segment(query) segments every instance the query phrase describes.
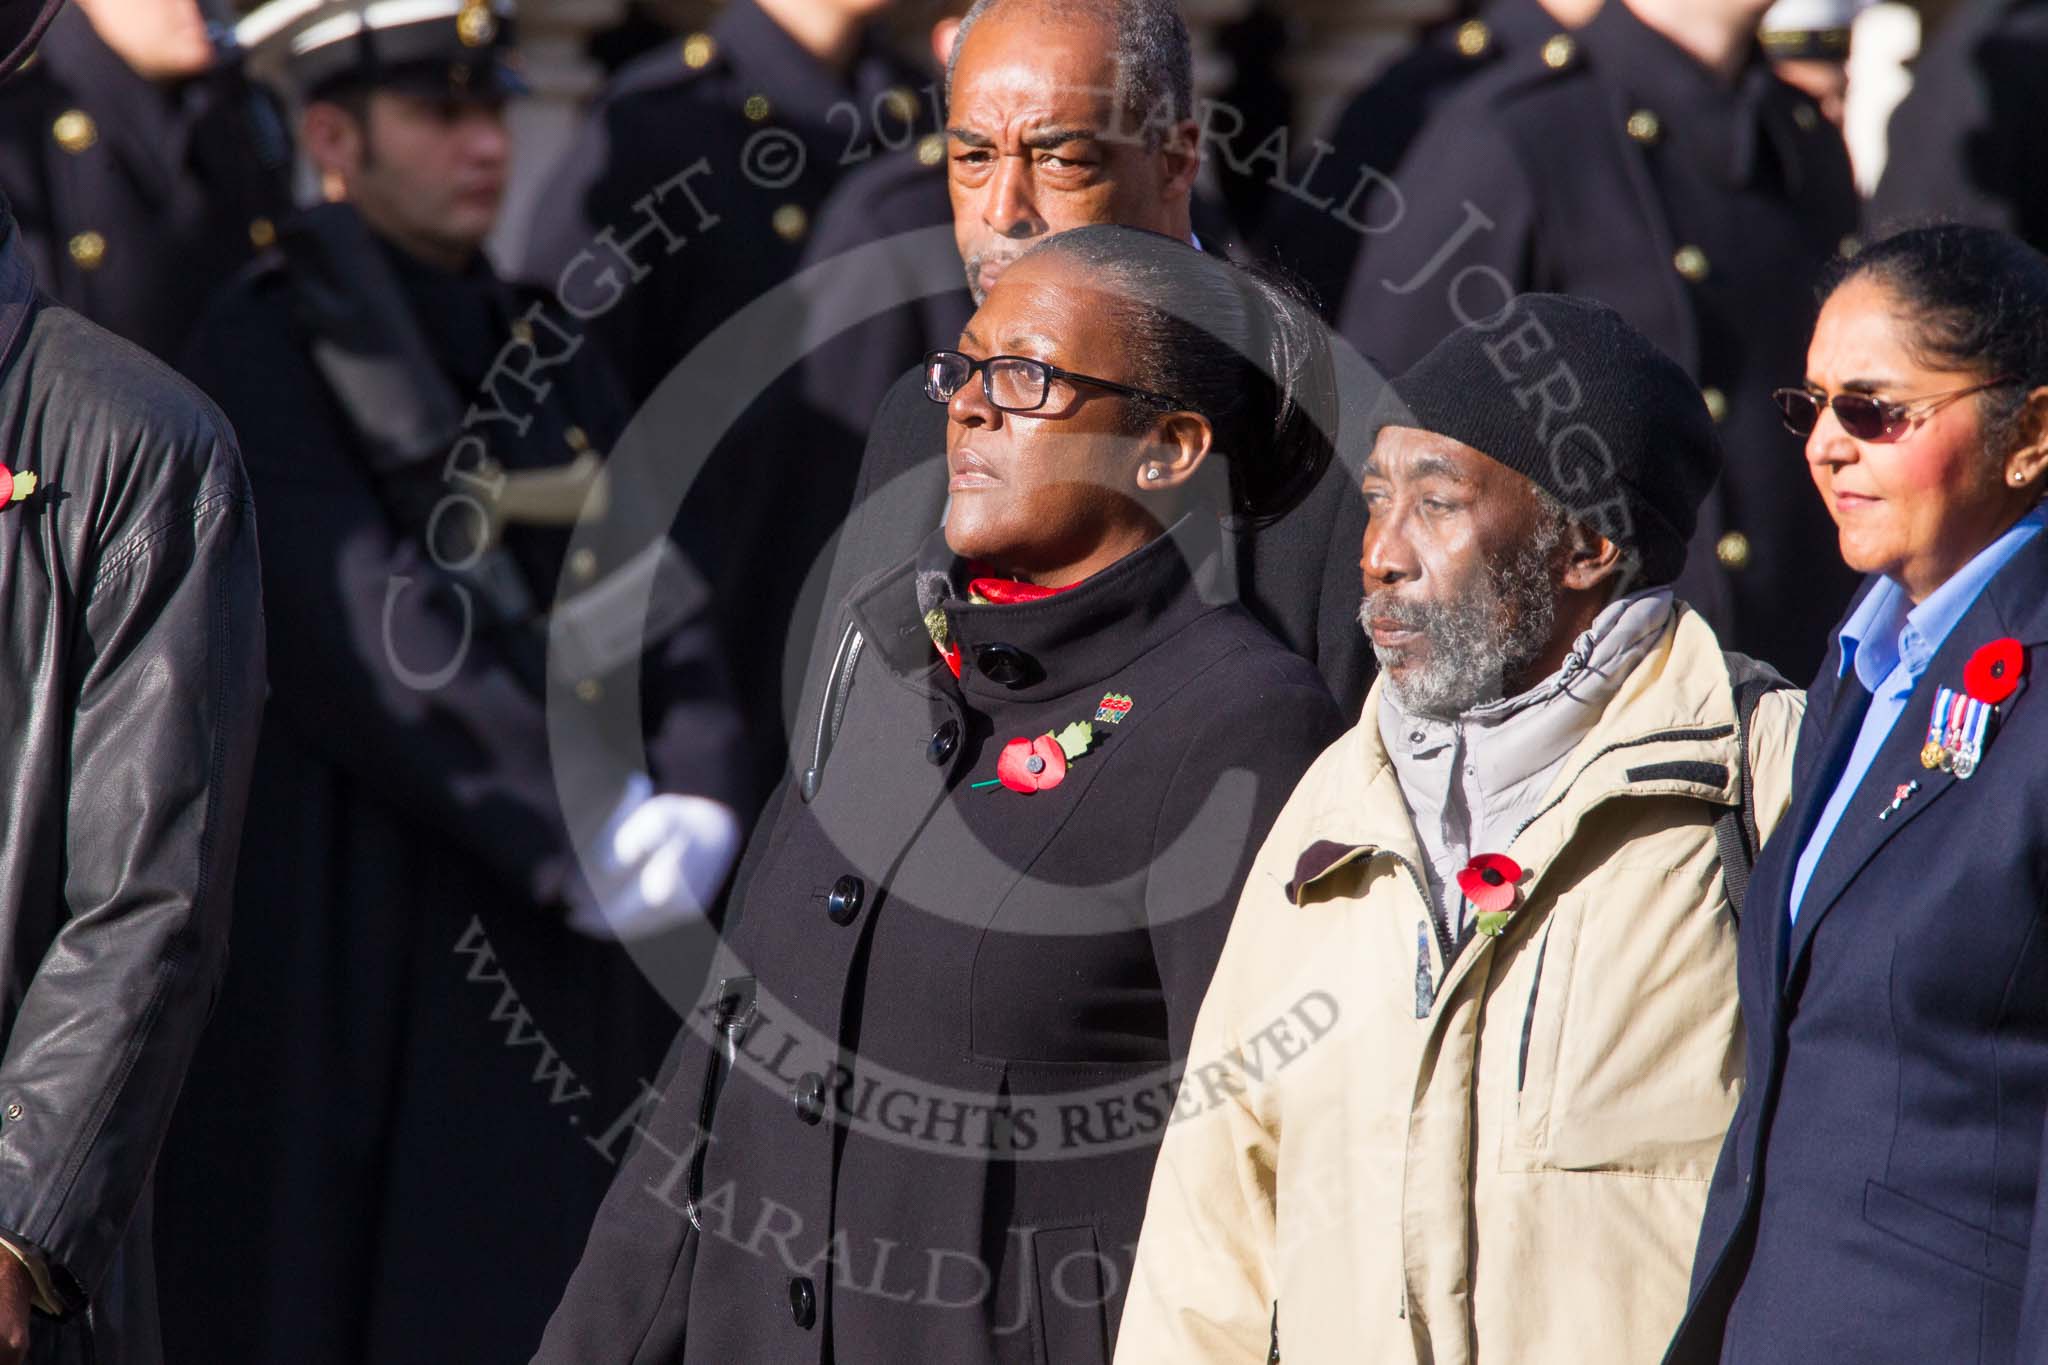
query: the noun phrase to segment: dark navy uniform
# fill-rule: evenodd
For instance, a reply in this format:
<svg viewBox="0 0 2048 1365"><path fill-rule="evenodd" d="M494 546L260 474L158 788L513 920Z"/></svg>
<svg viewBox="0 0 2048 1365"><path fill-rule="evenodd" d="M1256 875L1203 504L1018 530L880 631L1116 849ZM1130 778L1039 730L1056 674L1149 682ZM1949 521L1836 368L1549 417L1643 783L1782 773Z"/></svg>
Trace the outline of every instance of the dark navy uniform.
<svg viewBox="0 0 2048 1365"><path fill-rule="evenodd" d="M934 83L888 53L873 33L843 75L820 63L751 0L732 0L709 28L648 53L623 69L566 157L533 222L523 277L560 290L565 304L594 313L589 326L611 353L634 401L642 401L678 361L725 319L793 274L825 197L848 170L911 142L936 126L938 97ZM622 257L637 278L621 292L599 274Z"/></svg>
<svg viewBox="0 0 2048 1365"><path fill-rule="evenodd" d="M750 0L732 0L708 29L652 51L623 69L561 166L560 191L544 198L532 227L524 277L554 290L613 358L635 405L645 405L656 388L714 329L786 281L798 268L827 195L846 173L911 145L937 125L938 87L885 49L872 31L844 73L826 67ZM754 772L765 790L784 766L778 704L783 660L783 583L809 563L807 527L835 523L844 506L846 481L802 452L795 479L783 458L786 383L732 424L692 481L677 517L677 533L712 586L719 636L747 715ZM805 352L801 329L791 325L752 345L728 345L716 354L713 386L778 380ZM646 419L665 427L701 406L685 393Z"/></svg>
<svg viewBox="0 0 2048 1365"><path fill-rule="evenodd" d="M739 735L697 581L622 470L602 467L628 411L604 360L540 294L507 286L479 255L460 271L426 264L385 241L346 203L287 218L275 251L221 297L197 331L187 364L240 432L260 521L272 683L240 872L234 962L160 1171L161 1237L178 1249L163 1296L172 1358L229 1362L510 1361L529 1355L613 1171L616 1154L593 1143L652 1076L675 1017L623 947L572 931L564 906L586 902L577 848L620 796L585 771L595 754L647 771L657 791L707 796L745 810ZM493 13L452 3L409 24L479 41L428 66L383 67L371 88L439 79L444 96L498 94ZM423 35L376 31L385 56Z"/></svg>
<svg viewBox="0 0 2048 1365"><path fill-rule="evenodd" d="M2009 231L2039 248L2048 246L2048 189L2040 170L2048 161L2048 105L2041 99L2040 74L2048 60L2048 4L2036 0L1972 0L1957 7L1915 64L1912 90L1891 117L1886 168L1868 209L1873 232L1941 217Z"/></svg>
<svg viewBox="0 0 2048 1365"><path fill-rule="evenodd" d="M1508 54L1529 51L1559 30L1539 0L1491 0L1473 12L1428 27L1413 48L1379 74L1347 105L1328 141L1332 148L1309 163L1307 177L1295 183L1300 194L1276 194L1263 237L1273 258L1311 287L1320 305L1332 314L1342 301L1372 221L1357 214L1376 182L1366 169L1393 177L1432 115L1477 76L1498 69Z"/></svg>
<svg viewBox="0 0 2048 1365"><path fill-rule="evenodd" d="M1729 647L1766 659L1791 676L1810 676L1856 580L1837 557L1835 529L1803 463L1801 442L1783 428L1769 391L1800 382L1817 306L1813 288L1826 262L1853 243L1857 204L1844 143L1808 98L1777 80L1759 48L1727 85L1621 4L1609 4L1577 35L1558 34L1456 97L1409 152L1399 224L1369 241L1339 317L1345 338L1393 372L1406 368L1464 320L1497 314L1511 290L1587 295L1613 306L1693 374L1718 425L1728 460L1721 483L1708 498L1679 591L1711 620ZM1390 202L1367 211L1391 216Z"/></svg>
<svg viewBox="0 0 2048 1365"><path fill-rule="evenodd" d="M136 73L96 34L85 14L73 7L57 15L31 67L0 87L0 180L41 287L60 302L165 358L174 356L205 303L242 266L275 240L275 221L290 204L291 148L274 102L244 79L236 60L176 85L159 85Z"/></svg>

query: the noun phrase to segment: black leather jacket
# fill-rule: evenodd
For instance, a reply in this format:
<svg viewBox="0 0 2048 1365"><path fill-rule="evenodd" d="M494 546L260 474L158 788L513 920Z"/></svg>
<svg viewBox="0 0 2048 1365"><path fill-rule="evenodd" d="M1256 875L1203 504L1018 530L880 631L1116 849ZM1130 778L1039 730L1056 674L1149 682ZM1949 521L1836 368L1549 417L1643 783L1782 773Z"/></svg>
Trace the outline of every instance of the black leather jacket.
<svg viewBox="0 0 2048 1365"><path fill-rule="evenodd" d="M158 361L38 295L12 219L0 205L0 453L18 492L34 472L35 491L0 506L0 959L0 1233L48 1270L32 1339L32 1360L157 1361L148 1208L149 1173L224 965L235 855L264 690L260 588L250 499L231 431L216 409Z"/></svg>

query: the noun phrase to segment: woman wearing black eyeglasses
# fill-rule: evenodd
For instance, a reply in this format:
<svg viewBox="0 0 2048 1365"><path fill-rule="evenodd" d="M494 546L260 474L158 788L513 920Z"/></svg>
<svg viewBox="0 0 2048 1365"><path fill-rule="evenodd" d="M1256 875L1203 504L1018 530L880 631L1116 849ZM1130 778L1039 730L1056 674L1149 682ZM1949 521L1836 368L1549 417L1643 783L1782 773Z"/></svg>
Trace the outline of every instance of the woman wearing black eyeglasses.
<svg viewBox="0 0 2048 1365"><path fill-rule="evenodd" d="M830 681L796 722L796 784L754 834L733 893L721 960L603 1211L538 1359L551 1362L1086 1364L1108 1360L1156 1149L1177 1102L1177 1070L1251 859L1298 777L1342 726L1320 677L1230 600L1219 520L1278 517L1312 485L1330 459L1334 397L1324 334L1307 308L1275 286L1171 239L1123 228L1084 228L1055 237L1007 269L953 349L928 358L927 395L948 409L949 514L919 556L858 586L840 612ZM1266 1064L1285 1065L1333 1023L1314 1001L1278 1020ZM1178 1097L1181 1105L1229 1104L1229 1075Z"/></svg>
<svg viewBox="0 0 2048 1365"><path fill-rule="evenodd" d="M1668 1359L1687 1365L1829 1361L1991 1363L2048 1361L2048 700L2036 694L2048 659L2048 545L2040 497L2048 483L2048 259L2005 234L1948 225L1906 232L1869 248L1844 267L1821 309L1803 385L1778 396L1837 527L1842 558L1870 579L1840 628L1810 695L1795 765L1793 806L1757 863L1741 930L1739 976L1749 1077L1713 1182L1694 1272L1694 1302Z"/></svg>

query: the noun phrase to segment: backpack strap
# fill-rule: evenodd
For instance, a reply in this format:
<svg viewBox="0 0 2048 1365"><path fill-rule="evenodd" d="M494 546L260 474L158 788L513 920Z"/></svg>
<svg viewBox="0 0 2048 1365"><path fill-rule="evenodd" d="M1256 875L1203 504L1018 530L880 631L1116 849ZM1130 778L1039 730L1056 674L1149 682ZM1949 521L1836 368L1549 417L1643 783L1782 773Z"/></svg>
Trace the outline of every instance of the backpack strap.
<svg viewBox="0 0 2048 1365"><path fill-rule="evenodd" d="M1755 807L1754 779L1751 767L1750 734L1753 717L1763 695L1791 687L1785 679L1766 669L1736 679L1732 689L1737 717L1738 759L1738 802L1715 820L1715 831L1726 894L1733 919L1739 924L1746 899L1750 876L1761 838Z"/></svg>

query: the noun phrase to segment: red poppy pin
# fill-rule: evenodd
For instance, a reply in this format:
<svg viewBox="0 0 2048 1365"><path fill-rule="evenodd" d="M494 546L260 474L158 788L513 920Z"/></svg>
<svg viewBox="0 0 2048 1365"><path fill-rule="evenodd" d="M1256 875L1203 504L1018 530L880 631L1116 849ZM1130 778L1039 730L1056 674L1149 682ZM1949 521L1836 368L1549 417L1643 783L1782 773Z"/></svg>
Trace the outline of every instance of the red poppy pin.
<svg viewBox="0 0 2048 1365"><path fill-rule="evenodd" d="M24 471L17 472L0 463L0 509L26 498L35 492L38 480L34 472Z"/></svg>
<svg viewBox="0 0 2048 1365"><path fill-rule="evenodd" d="M1484 853L1475 856L1456 876L1460 890L1479 912L1476 923L1479 933L1497 937L1505 928L1519 894L1516 884L1523 875L1522 867L1504 854Z"/></svg>
<svg viewBox="0 0 2048 1365"><path fill-rule="evenodd" d="M1087 721L1068 725L1058 732L1030 738L1016 738L1006 744L997 761L997 780L972 784L976 789L999 785L1019 793L1030 794L1057 786L1064 780L1071 760L1086 752L1094 742L1093 725Z"/></svg>
<svg viewBox="0 0 2048 1365"><path fill-rule="evenodd" d="M1990 642L1979 648L1966 663L1964 671L1965 690L1971 699L1995 707L2008 699L2016 689L2023 673L2025 656L2020 642L2012 637L2005 637Z"/></svg>

